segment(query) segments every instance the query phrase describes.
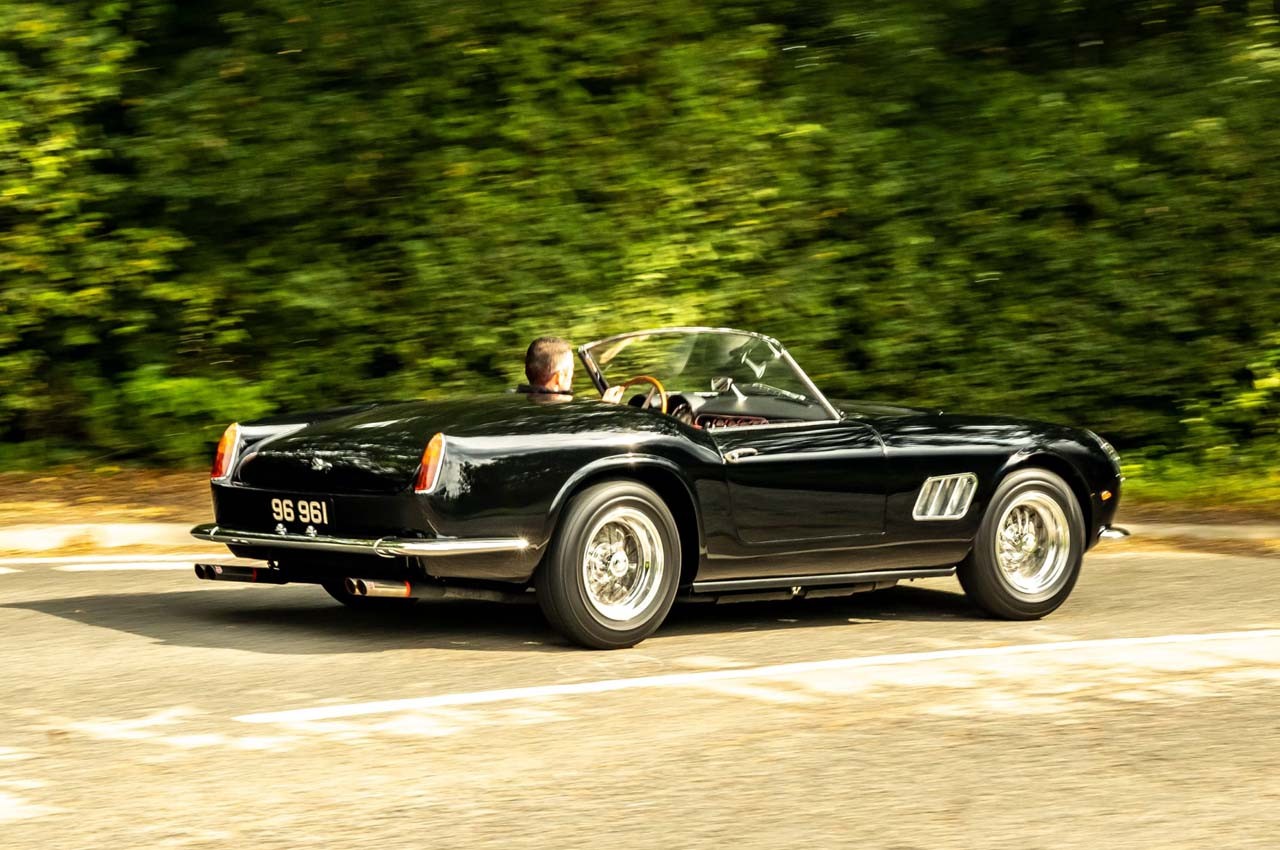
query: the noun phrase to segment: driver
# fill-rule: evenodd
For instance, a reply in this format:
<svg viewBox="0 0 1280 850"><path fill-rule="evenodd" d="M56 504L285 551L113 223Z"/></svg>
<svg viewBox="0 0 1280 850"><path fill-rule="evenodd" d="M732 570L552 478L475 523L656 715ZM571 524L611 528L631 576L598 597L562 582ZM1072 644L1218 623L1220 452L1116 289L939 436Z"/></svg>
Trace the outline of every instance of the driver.
<svg viewBox="0 0 1280 850"><path fill-rule="evenodd" d="M545 336L534 340L527 349L525 359L525 372L528 383L520 385L516 390L521 393L572 396L572 382L574 367L571 346L566 340L557 337Z"/></svg>
<svg viewBox="0 0 1280 850"><path fill-rule="evenodd" d="M549 396L548 400L568 400L573 397L572 384L574 365L572 348L569 342L559 337L545 336L534 340L527 349L525 359L525 372L528 383L519 385L516 392ZM603 395L603 400L610 403L621 402L622 387L609 387Z"/></svg>

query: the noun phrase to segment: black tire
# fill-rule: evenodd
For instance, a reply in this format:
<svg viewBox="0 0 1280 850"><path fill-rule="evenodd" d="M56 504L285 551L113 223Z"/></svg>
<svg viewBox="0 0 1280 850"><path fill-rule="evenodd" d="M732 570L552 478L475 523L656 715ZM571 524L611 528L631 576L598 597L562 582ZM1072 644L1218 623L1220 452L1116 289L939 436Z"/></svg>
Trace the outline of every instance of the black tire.
<svg viewBox="0 0 1280 850"><path fill-rule="evenodd" d="M663 500L650 488L630 480L611 480L591 486L573 497L562 513L559 526L535 579L537 602L549 623L568 639L586 648L613 649L631 647L653 633L668 615L678 590L681 567L680 539L675 520ZM599 542L613 530L621 541L608 569L618 564L617 588L607 588L611 594L630 586L637 588L634 603L615 605L588 590L588 571L605 563L603 558L588 559L588 544L596 541L597 553L606 551L607 543ZM606 613L628 611L631 615L614 619ZM596 570L596 575L605 575L607 571Z"/></svg>
<svg viewBox="0 0 1280 850"><path fill-rule="evenodd" d="M344 586L344 582L339 580L321 583L324 590L337 601L354 610L373 611L402 608L417 601L416 599L403 599L384 597L370 597L353 595L347 592Z"/></svg>
<svg viewBox="0 0 1280 850"><path fill-rule="evenodd" d="M1002 481L989 504L975 539L974 549L957 570L958 578L967 596L982 610L993 617L1010 620L1029 620L1041 618L1060 607L1070 594L1078 579L1086 546L1086 531L1081 507L1070 488L1061 477L1047 470L1033 468L1015 471ZM999 551L1002 521L1020 507L1026 507L1046 529L1063 520L1058 534L1046 533L1046 539L1055 539L1060 542L1033 549L1029 557L1037 564L1037 552L1047 552L1051 545L1062 552L1062 560L1058 568L1041 570L1040 579L1043 586L1033 592L1036 577L1002 569ZM1060 563L1046 554L1044 563ZM1031 548L1033 536L1022 537Z"/></svg>

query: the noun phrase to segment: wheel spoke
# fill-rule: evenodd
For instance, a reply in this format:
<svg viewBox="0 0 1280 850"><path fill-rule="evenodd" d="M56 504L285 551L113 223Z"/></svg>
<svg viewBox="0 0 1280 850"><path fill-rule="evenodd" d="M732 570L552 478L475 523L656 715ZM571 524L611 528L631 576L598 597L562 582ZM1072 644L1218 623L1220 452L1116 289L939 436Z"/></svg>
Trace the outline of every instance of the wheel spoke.
<svg viewBox="0 0 1280 850"><path fill-rule="evenodd" d="M602 618L615 621L626 621L641 615L659 595L664 565L662 540L654 521L643 511L630 507L619 507L609 511L597 521L588 535L582 561L583 575L587 601Z"/></svg>
<svg viewBox="0 0 1280 850"><path fill-rule="evenodd" d="M1028 490L1018 496L1016 501L1006 509L997 527L995 551L997 564L1010 590L1027 601L1038 601L1053 595L1068 575L1070 532L1065 512L1059 502L1048 493L1036 490Z"/></svg>

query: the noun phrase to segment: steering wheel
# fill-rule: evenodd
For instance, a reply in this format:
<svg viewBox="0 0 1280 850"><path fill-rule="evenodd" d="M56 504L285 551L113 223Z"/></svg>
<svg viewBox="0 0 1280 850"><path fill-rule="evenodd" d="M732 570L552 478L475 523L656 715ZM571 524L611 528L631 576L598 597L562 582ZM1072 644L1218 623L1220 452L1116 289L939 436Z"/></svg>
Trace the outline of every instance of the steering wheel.
<svg viewBox="0 0 1280 850"><path fill-rule="evenodd" d="M645 399L643 407L648 408L652 407L653 396L656 392L660 400L660 412L665 415L668 411L668 396L661 382L652 376L644 375L638 375L623 382L620 386L624 391L636 384L643 383L648 383L652 387Z"/></svg>

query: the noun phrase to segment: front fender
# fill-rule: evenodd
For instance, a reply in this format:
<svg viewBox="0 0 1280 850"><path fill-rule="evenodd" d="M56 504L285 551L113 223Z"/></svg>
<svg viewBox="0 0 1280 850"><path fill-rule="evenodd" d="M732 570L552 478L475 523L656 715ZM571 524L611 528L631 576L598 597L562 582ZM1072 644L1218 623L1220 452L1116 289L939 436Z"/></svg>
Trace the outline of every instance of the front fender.
<svg viewBox="0 0 1280 850"><path fill-rule="evenodd" d="M1099 523L1107 524L1115 512L1119 489L1118 477L1108 485L1109 474L1103 474L1098 468L1088 446L1071 442L1061 442L1054 444L1040 444L1017 452L1008 459L995 478L994 486L998 487L1007 475L1017 470L1040 467L1059 475L1069 485L1080 506L1085 520L1086 544L1090 548L1096 543ZM1105 502L1102 498L1104 489L1111 491L1111 498Z"/></svg>

